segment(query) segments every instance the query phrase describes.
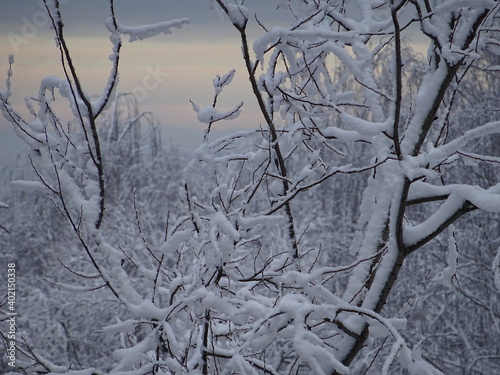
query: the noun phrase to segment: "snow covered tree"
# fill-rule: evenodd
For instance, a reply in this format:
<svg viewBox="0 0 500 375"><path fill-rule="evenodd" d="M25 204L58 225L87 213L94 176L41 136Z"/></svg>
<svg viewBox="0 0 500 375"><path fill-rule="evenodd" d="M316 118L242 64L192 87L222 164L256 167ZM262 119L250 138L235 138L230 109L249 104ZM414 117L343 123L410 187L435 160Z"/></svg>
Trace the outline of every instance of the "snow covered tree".
<svg viewBox="0 0 500 375"><path fill-rule="evenodd" d="M288 224L291 256L300 259L295 236L296 218L292 213L293 201L300 193L340 174L372 169L362 200L358 230L350 250L357 256L350 279L342 293L302 293L301 314L295 308L285 313L296 332L308 332L296 342L297 355L316 373L346 373L359 353L377 333L380 324L385 325L386 337L392 336L394 344L381 369L386 373L395 358L412 373L439 371L422 361L419 351L411 351L391 325L379 315L387 301L404 261L448 228L462 216L478 209L498 213L499 186L497 180L484 187L447 181L448 170L456 167L469 144L477 146L472 157L481 162L498 163L498 156L481 154L480 141L499 132L498 121L479 122L467 130L454 122L455 97L470 71L479 66L485 70L483 57L486 52L496 53L497 36L496 24L497 2L403 1L357 2L329 1L279 2L280 7L288 8L296 19L290 28L272 27L254 43L255 59L252 59L247 36L248 8L217 0L241 36L244 57L251 83L268 127L270 150L276 168L267 175L282 185L266 214L282 210ZM413 64L405 64L403 50L403 33L406 29L428 39L428 57L419 80L414 80ZM335 157L331 150L345 156L341 144L363 141L370 153L361 166L353 167L360 159ZM412 218L411 207L429 202L441 202L432 213L418 221ZM449 263L442 276L450 283L455 273L457 255L455 242L450 236ZM314 289L325 282L320 278L314 280L303 272L302 286ZM377 55L391 52L392 59L386 68L374 64ZM356 82L357 88L351 91L343 90L347 81ZM258 75L259 67L265 67L264 75ZM339 75L334 68L344 66ZM296 295L297 286L289 285Z"/></svg>
<svg viewBox="0 0 500 375"><path fill-rule="evenodd" d="M246 73L263 119L263 126L208 142L211 128L219 121L235 119L244 106L241 102L228 112L216 109L225 86L231 83L235 71L213 79L214 95L209 106L192 105L200 121L207 124L205 141L186 167L182 185L183 206L160 234L144 230L138 205L132 205L142 247L127 237L125 243L116 240L120 228L104 210L108 202L121 199L118 181L109 180L117 196L108 197L106 158L98 125L114 93L122 33L139 40L187 23L187 19L140 27L124 27L115 19L113 1L108 27L113 45L112 72L103 94L95 102L86 97L71 60L57 0L44 0L56 33L66 73L65 79L47 78L42 83L37 110L28 102L34 120L25 121L10 107L11 69L1 99L3 114L33 149L29 159L38 181L17 183L21 187L45 191L71 227L89 266L70 270L87 284L69 289L106 289L120 304L115 323L101 329L106 335L117 338L118 345L105 372L125 374L313 374L389 373L396 368L411 374L440 374L445 366L429 360L424 343L405 339L406 314L404 306L384 310L404 266L418 270L422 263L417 255L429 249L446 262L437 277L444 286L457 286L459 248L455 226L460 218L475 211L500 213L500 186L494 173L485 172L481 186L468 177L470 163L497 165L500 161L494 147L486 147L500 132L494 106L483 104L489 115L463 123L468 104L460 98L461 91L484 83L473 79L477 70L494 76L498 68L491 57L498 52L498 1L362 0L280 0L274 4L291 19L289 27L269 27L254 17L263 31L251 48L247 29L253 12L240 1L215 0L240 36ZM76 369L70 364L58 365L25 342L18 342L24 369L37 373L95 374L103 372L94 368ZM141 137L128 128L141 119L138 113L128 118L120 132L116 113L105 125L108 143L126 139L132 143L135 160L141 160ZM78 125L69 131L62 127L52 109L49 93L56 89L69 101ZM427 43L427 56L421 60L407 48L406 33ZM489 260L493 266L492 281L500 286L499 254ZM128 188L142 182L127 174ZM444 234L446 246L432 246ZM407 288L417 288L422 280L411 280ZM469 368L480 362L482 353L477 353ZM482 295L470 299L483 304Z"/></svg>

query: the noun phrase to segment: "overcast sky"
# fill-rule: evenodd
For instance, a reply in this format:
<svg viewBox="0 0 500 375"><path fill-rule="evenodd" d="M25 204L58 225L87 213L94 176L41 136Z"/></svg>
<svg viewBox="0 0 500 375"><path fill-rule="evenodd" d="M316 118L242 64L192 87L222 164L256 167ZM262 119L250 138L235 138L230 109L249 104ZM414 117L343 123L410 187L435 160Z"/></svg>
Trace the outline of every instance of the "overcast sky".
<svg viewBox="0 0 500 375"><path fill-rule="evenodd" d="M161 35L142 41L130 43L125 37L121 55L119 92L135 92L141 96L141 110L154 112L159 118L165 138L193 149L199 144L203 137L204 125L198 122L191 106L190 99L202 106L211 104L213 94L212 79L217 75L224 75L231 69L236 69L236 75L231 86L227 87L218 102L222 109L230 109L241 101L245 102L241 116L235 121L217 123L212 131L217 134L236 128L256 128L263 122L251 93L242 59L238 32L232 26L221 10L212 6L213 0L115 0L115 9L118 21L127 26L150 24L178 18L189 18L192 22L181 29L174 29L172 35ZM15 55L12 104L24 114L24 97L36 96L41 79L49 75L62 76L59 53L41 0L0 0L0 91L4 88L9 53ZM60 0L67 41L80 78L87 94L95 95L100 94L107 79L111 65L108 57L111 51L111 46L104 23L109 16L109 5L107 0ZM267 27L286 24L281 12L276 12L273 0L247 0L247 4ZM0 116L0 158L22 143L13 140L12 131L4 118ZM249 34L252 39L263 33L250 14ZM144 82L149 83L146 91Z"/></svg>
<svg viewBox="0 0 500 375"><path fill-rule="evenodd" d="M155 112L158 116L166 138L193 148L199 144L203 136L204 125L197 122L189 99L203 106L212 102L212 80L217 74L222 75L234 68L237 72L233 84L223 94L219 102L221 106L229 108L243 100L245 104L242 115L235 122L219 123L216 127L220 129L231 127L258 127L262 121L255 107L255 101L251 95L242 60L238 34L221 11L211 6L211 0L115 0L115 9L119 23L132 26L154 23L177 18L190 18L192 23L180 29L174 29L172 35L162 35L145 40L131 43L125 38L121 58L119 92L135 92L141 95L141 110ZM9 53L15 55L13 83L12 87L14 94L12 101L16 108L23 111L25 97L37 95L40 80L47 75L62 76L57 48L41 1L31 0L0 0L0 90L4 89L4 80ZM103 0L61 0L66 36L77 69L87 94L99 94L107 78L110 67L110 44L104 22L109 15L108 2ZM264 22L275 24L279 22L273 9L267 0L252 0L252 5L259 11ZM9 141L10 127L2 116L0 123L0 146L5 152L18 143ZM154 89L144 90L144 80L154 83ZM153 74L156 80L150 80Z"/></svg>

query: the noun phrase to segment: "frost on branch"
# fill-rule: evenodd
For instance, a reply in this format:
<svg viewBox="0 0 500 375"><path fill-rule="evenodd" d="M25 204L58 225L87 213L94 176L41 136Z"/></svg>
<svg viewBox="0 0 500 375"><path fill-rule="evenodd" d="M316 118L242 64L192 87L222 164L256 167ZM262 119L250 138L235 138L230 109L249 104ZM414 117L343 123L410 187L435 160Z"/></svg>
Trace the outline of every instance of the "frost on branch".
<svg viewBox="0 0 500 375"><path fill-rule="evenodd" d="M213 84L215 91L215 95L219 95L222 92L223 88L231 83L235 75L236 72L233 68L232 70L228 72L228 73L221 77L218 74L213 80Z"/></svg>

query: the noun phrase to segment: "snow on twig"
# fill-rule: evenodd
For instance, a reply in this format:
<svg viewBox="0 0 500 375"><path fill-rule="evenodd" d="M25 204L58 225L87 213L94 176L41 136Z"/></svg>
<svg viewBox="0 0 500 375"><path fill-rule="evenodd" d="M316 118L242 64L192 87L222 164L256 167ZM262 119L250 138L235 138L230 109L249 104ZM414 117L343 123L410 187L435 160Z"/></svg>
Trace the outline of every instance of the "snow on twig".
<svg viewBox="0 0 500 375"><path fill-rule="evenodd" d="M187 24L191 21L187 18L183 18L169 21L166 21L154 24L138 26L126 26L119 23L116 25L118 26L117 30L119 34L124 34L129 36L129 41L132 42L139 40L143 40L157 35L162 33L165 34L171 34L171 28L180 28ZM114 32L114 28L111 18L107 20L106 25L110 32Z"/></svg>

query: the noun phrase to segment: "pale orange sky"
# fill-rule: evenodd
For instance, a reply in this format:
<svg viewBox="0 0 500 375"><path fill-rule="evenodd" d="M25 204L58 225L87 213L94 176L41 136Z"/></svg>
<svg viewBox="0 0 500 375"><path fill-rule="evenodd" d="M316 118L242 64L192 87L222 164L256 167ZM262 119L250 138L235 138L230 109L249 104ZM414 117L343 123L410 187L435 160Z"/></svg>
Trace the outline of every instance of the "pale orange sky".
<svg viewBox="0 0 500 375"><path fill-rule="evenodd" d="M232 85L227 87L220 98L221 109L231 107L243 100L247 103L238 123L219 123L216 127L243 126L260 121L259 116L255 116L254 100L250 93L245 70L241 59L239 45L226 41L212 45L199 41L187 42L176 42L174 34L132 43L125 41L122 49L118 92L135 92L139 97L142 110L155 112L164 126L164 132L168 138L170 130L180 136L179 131L199 134L199 141L203 136L204 125L197 122L196 115L191 106L190 99L202 106L210 104L213 98L212 80L217 74L224 75L231 69L238 69ZM48 75L62 76L58 51L55 47L51 37L44 35L38 35L16 53L12 76L13 101L18 109L24 113L24 96L37 96L39 84L42 78ZM108 56L110 52L110 44L106 34L101 37L77 37L69 40L73 58L86 92L90 94L99 94L106 82L111 65ZM0 63L4 77L7 69L7 56Z"/></svg>

